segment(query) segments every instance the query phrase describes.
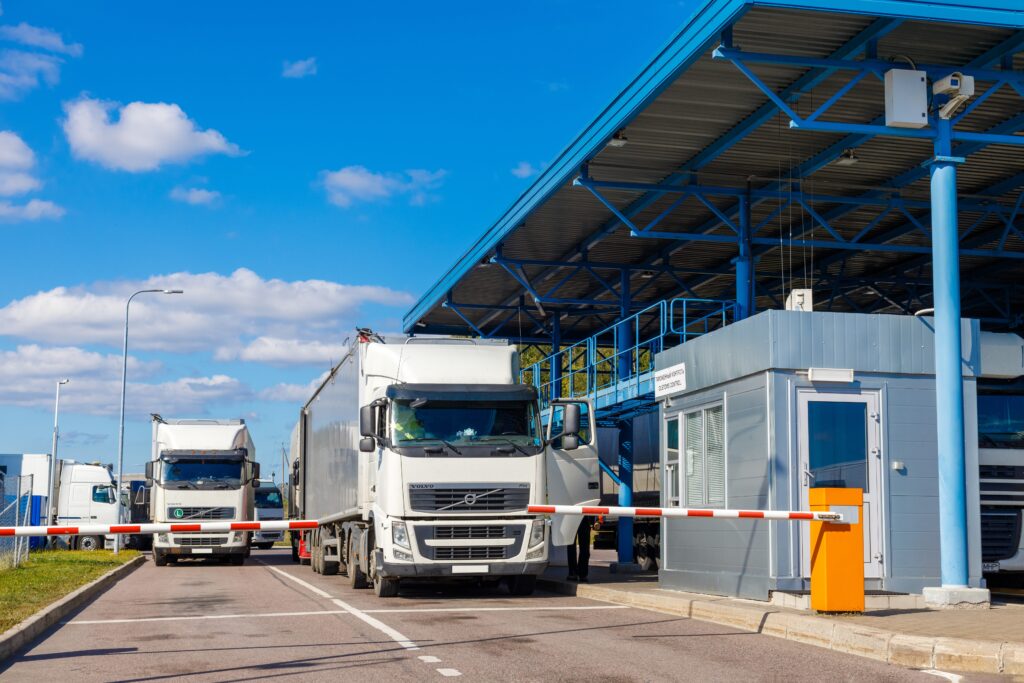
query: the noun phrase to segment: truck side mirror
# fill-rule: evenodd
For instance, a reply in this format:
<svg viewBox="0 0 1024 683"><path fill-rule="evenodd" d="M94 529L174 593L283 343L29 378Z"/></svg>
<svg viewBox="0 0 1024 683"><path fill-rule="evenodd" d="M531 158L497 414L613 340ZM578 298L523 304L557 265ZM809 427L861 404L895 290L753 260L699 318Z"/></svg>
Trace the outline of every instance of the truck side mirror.
<svg viewBox="0 0 1024 683"><path fill-rule="evenodd" d="M561 437L561 449L569 451L577 449L579 445L579 437L574 434L566 434Z"/></svg>
<svg viewBox="0 0 1024 683"><path fill-rule="evenodd" d="M375 437L376 431L374 408L371 404L360 408L360 435L363 437Z"/></svg>
<svg viewBox="0 0 1024 683"><path fill-rule="evenodd" d="M365 436L360 439L359 446L359 450L366 453L373 452L376 448L376 442L375 438L369 436Z"/></svg>
<svg viewBox="0 0 1024 683"><path fill-rule="evenodd" d="M154 462L150 461L145 464L145 472L146 486L152 486L154 477L153 476Z"/></svg>
<svg viewBox="0 0 1024 683"><path fill-rule="evenodd" d="M253 462L253 471L252 478L254 483L258 481L260 474L260 464L257 462Z"/></svg>
<svg viewBox="0 0 1024 683"><path fill-rule="evenodd" d="M580 430L580 422L581 414L579 404L573 403L569 403L564 406L563 419L563 435L578 435Z"/></svg>

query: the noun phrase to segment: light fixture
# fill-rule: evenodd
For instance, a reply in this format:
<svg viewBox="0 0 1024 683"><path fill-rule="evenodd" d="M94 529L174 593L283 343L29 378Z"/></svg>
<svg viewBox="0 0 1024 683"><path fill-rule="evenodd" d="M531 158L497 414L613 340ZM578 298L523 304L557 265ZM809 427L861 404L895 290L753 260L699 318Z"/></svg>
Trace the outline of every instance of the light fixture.
<svg viewBox="0 0 1024 683"><path fill-rule="evenodd" d="M617 131L607 143L609 147L619 148L623 147L628 143L628 139L621 130Z"/></svg>
<svg viewBox="0 0 1024 683"><path fill-rule="evenodd" d="M855 149L849 148L844 150L840 156L834 161L835 165L847 167L857 164L860 159L856 156Z"/></svg>

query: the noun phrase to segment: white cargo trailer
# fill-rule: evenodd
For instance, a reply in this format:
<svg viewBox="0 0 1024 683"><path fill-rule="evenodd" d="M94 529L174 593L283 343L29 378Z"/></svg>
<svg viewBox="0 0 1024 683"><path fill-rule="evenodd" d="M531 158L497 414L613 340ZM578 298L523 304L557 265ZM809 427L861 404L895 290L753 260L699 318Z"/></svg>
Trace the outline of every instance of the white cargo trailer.
<svg viewBox="0 0 1024 683"><path fill-rule="evenodd" d="M184 419L166 420L154 414L152 460L146 464L147 485L151 486L151 520L157 523L174 523L208 521L252 521L255 489L258 484L259 464L255 462L255 448L244 420ZM220 557L240 566L249 554L249 532L195 533L158 533L153 540L153 555L156 566L163 566L182 557Z"/></svg>
<svg viewBox="0 0 1024 683"><path fill-rule="evenodd" d="M535 388L518 383L517 349L506 343L454 339L382 338L364 330L302 409L293 440L290 497L295 515L320 521L319 528L302 537L303 550L308 549L314 571L324 574L345 572L354 588L372 584L378 597L396 596L402 579L443 579L506 580L513 594L529 594L548 561L548 544L568 545L581 518L560 516L550 524L525 512L530 504L592 504L598 500L598 464L594 430L581 427L581 417L593 414L585 401L563 401L553 407L547 427L543 426Z"/></svg>

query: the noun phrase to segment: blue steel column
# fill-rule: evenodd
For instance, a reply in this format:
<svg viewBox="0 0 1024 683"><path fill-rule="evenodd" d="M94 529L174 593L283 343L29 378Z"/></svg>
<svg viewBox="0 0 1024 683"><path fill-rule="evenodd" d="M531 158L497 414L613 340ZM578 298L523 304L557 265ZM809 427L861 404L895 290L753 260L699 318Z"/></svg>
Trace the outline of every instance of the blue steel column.
<svg viewBox="0 0 1024 683"><path fill-rule="evenodd" d="M627 419L619 422L618 474L621 481L618 496L618 506L633 506L633 436L632 419ZM618 563L633 563L633 517L620 517L617 524ZM632 321L620 323L616 331L616 352L620 353L633 348L636 342ZM631 298L629 271L623 268L621 276L620 320L625 321L630 318ZM629 352L618 356L616 379L620 383L631 378L635 369L633 365L633 353Z"/></svg>
<svg viewBox="0 0 1024 683"><path fill-rule="evenodd" d="M551 347L550 352L551 364L549 370L551 383L550 400L556 400L560 397L561 391L561 358L556 356L560 350L561 337L560 322L559 314L555 313L552 320L551 341Z"/></svg>
<svg viewBox="0 0 1024 683"><path fill-rule="evenodd" d="M951 121L937 119L938 136L935 143L935 157L931 165L931 195L936 386L941 574L941 582L944 587L961 587L968 585L968 560L965 487L965 466L961 323L956 166L960 159L951 157Z"/></svg>
<svg viewBox="0 0 1024 683"><path fill-rule="evenodd" d="M750 210L751 205L749 195L739 197L739 256L734 260L735 266L737 310L736 315L738 321L744 319L754 314L753 279L753 261L751 239Z"/></svg>

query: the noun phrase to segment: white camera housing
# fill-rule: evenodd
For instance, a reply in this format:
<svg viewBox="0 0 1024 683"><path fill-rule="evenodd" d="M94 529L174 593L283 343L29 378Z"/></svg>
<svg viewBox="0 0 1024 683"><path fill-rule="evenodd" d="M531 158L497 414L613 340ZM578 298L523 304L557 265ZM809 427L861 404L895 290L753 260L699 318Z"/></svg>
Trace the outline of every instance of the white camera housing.
<svg viewBox="0 0 1024 683"><path fill-rule="evenodd" d="M932 89L934 95L943 95L958 96L968 98L973 97L975 90L975 80L973 76L966 76L959 72L954 72L933 83Z"/></svg>

